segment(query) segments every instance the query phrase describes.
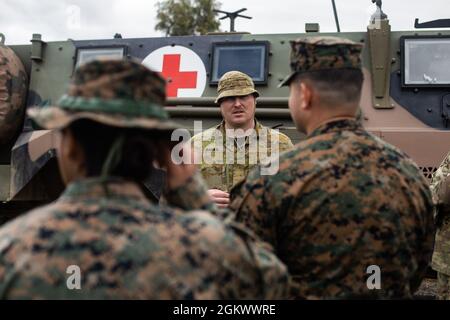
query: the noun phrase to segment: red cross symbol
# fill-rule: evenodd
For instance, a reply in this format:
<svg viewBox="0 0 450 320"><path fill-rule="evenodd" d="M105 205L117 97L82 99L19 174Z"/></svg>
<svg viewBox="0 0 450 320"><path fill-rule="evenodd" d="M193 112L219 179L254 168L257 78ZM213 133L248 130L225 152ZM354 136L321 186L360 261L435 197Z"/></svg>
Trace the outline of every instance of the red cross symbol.
<svg viewBox="0 0 450 320"><path fill-rule="evenodd" d="M167 97L178 97L178 89L185 88L196 88L197 84L197 71L185 72L180 72L180 66L181 54L167 54L163 56L163 65L161 74L167 80L167 84L166 91Z"/></svg>

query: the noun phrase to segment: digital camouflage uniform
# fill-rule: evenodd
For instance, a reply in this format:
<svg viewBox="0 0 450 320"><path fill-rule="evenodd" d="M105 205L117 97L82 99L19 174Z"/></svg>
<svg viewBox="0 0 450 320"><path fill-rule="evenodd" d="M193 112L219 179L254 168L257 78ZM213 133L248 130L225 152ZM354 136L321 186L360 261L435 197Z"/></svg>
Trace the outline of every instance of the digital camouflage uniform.
<svg viewBox="0 0 450 320"><path fill-rule="evenodd" d="M285 266L272 254L270 246L258 241L246 228L234 222L223 222L203 209L217 209L209 200L204 183L195 176L191 177L184 186L168 192L166 198L173 207L156 205L146 198L137 183L108 175L108 167L104 176L81 179L71 183L60 197L52 204L36 209L0 228L0 298L92 299L246 299L283 298L287 293L289 281ZM169 130L176 128L161 106L165 97L164 82L161 77L135 61L106 60L88 63L77 69L67 95L62 98L56 107L48 107L28 112L44 128L63 128L76 119L89 119L104 124L120 127ZM81 274L81 290L69 290L70 276L67 272L70 266L79 266ZM192 207L177 203L181 197L189 197ZM112 159L121 149L111 148ZM186 210L174 209L183 205Z"/></svg>
<svg viewBox="0 0 450 320"><path fill-rule="evenodd" d="M281 260L286 263L295 283L291 293L294 298L353 298L357 297L388 298L409 298L419 286L430 259L434 237L431 194L425 179L416 165L409 157L399 150L367 132L355 118L334 118L320 125L292 150L281 155L279 172L272 176L261 176L258 169L251 171L237 196L229 207L236 212L236 219L245 223L263 239L272 244ZM304 38L292 42L292 73L341 68L360 68L361 45L335 38ZM367 284L368 277L367 268L376 264L381 270L381 290L369 290ZM291 74L283 84L287 84L294 78Z"/></svg>
<svg viewBox="0 0 450 320"><path fill-rule="evenodd" d="M432 268L438 272L439 298L450 300L450 204L449 200L450 196L450 152L441 164L437 171L433 175L430 187L433 195L433 199L436 206L436 219L437 227L434 250L432 260Z"/></svg>
<svg viewBox="0 0 450 320"><path fill-rule="evenodd" d="M250 142L250 138L246 137L244 141L226 135L225 123L224 121L220 124L194 136L191 140L191 144L197 157L201 173L209 188L212 189L217 189L228 192L236 185L245 178L250 170L265 160L260 157L268 158L276 156L276 152L281 153L286 151L292 149L293 145L289 137L275 130L265 127L255 119L255 141L265 140L258 147ZM215 102L219 104L221 99L228 97L242 96L253 94L258 98L259 94L255 88L252 79L247 75L238 71L231 71L224 74L219 81L218 88L218 95ZM204 155L205 151L210 153L213 158L218 153L222 153L221 157L221 161L206 161ZM277 146L278 150L272 150L272 145L275 146L275 141ZM232 159L226 155L232 153Z"/></svg>

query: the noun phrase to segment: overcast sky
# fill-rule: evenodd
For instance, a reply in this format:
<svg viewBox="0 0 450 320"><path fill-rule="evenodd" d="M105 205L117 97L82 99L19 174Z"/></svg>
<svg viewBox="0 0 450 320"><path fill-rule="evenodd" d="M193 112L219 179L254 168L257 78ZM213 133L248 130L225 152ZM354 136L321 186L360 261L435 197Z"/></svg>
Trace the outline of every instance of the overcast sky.
<svg viewBox="0 0 450 320"><path fill-rule="evenodd" d="M161 36L162 33L154 31L157 0L0 0L0 33L6 34L6 44L28 44L33 33L41 33L44 41L65 40L69 38L78 40L111 38L115 33L121 33L124 38ZM253 16L252 20L241 19L236 21L236 30L254 33L295 33L304 32L304 23L309 22L319 22L322 32L336 31L331 0L222 0L221 10L232 11L245 7L249 10L242 14ZM393 30L412 30L415 17L423 21L445 18L450 18L450 0L383 0L383 9L389 16ZM369 19L375 8L370 0L336 0L342 31L360 31L365 30ZM222 31L228 30L230 23L226 19L221 26Z"/></svg>

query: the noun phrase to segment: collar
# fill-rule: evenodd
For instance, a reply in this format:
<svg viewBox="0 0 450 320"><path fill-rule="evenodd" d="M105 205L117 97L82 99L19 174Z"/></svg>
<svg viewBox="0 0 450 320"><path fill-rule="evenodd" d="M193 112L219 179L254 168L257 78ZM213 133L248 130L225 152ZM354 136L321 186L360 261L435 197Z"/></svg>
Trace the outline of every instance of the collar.
<svg viewBox="0 0 450 320"><path fill-rule="evenodd" d="M221 131L221 132L225 137L226 130L225 126L225 122L223 119L222 121L218 126L217 124L216 129ZM261 123L255 118L254 117L255 124L254 128L258 136L259 132L263 127Z"/></svg>
<svg viewBox="0 0 450 320"><path fill-rule="evenodd" d="M117 177L108 177L104 179L97 177L87 178L75 181L68 185L61 197L62 198L71 200L78 199L83 199L94 198L98 199L103 198L125 198L148 202L147 199L141 190L137 183Z"/></svg>
<svg viewBox="0 0 450 320"><path fill-rule="evenodd" d="M345 131L352 131L363 130L363 126L353 117L341 117L337 118L330 119L323 123L318 126L308 137L309 138L329 133Z"/></svg>

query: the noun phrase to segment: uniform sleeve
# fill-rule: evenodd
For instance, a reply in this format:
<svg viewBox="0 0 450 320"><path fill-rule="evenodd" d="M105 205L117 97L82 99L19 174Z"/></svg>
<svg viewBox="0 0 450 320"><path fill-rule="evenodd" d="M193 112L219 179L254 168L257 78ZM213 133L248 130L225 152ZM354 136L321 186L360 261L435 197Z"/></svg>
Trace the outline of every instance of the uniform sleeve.
<svg viewBox="0 0 450 320"><path fill-rule="evenodd" d="M435 213L435 220L439 223L442 219L442 215L446 214L450 209L448 205L444 206L444 200L449 197L445 195L450 191L450 187L444 184L448 182L448 178L450 175L450 152L441 164L437 171L433 175L432 180L430 185L430 189L432 193L433 202L436 208Z"/></svg>
<svg viewBox="0 0 450 320"><path fill-rule="evenodd" d="M273 189L270 180L260 174L260 167L258 166L250 172L245 183L240 185L240 191L232 190L232 200L229 208L234 212L236 220L243 223L259 236L260 238L269 243L276 249L277 243L276 231L278 210L278 203L279 199L272 193Z"/></svg>
<svg viewBox="0 0 450 320"><path fill-rule="evenodd" d="M165 198L168 204L186 211L199 210L207 211L224 220L227 219L232 219L233 213L227 209L220 209L210 198L207 192L207 188L206 184L199 173L197 173L189 178L185 185L175 189L167 191L165 195Z"/></svg>
<svg viewBox="0 0 450 320"><path fill-rule="evenodd" d="M294 146L290 138L287 136L281 133L279 135L280 142L279 149L280 153L282 153L290 150L293 149Z"/></svg>
<svg viewBox="0 0 450 320"><path fill-rule="evenodd" d="M202 209L213 213L223 219L227 228L232 229L234 234L239 236L244 242L252 260L252 264L259 275L258 281L255 281L253 290L259 291L258 298L263 299L283 299L288 296L290 287L290 278L286 267L275 255L271 246L254 236L254 232L245 228L239 223L236 222L232 211L228 209L224 210L219 209L209 198L206 192L206 187L201 177L197 174L190 178L184 186L168 192L167 198L170 204L187 211ZM224 284L224 290L228 286Z"/></svg>
<svg viewBox="0 0 450 320"><path fill-rule="evenodd" d="M226 225L233 229L234 233L239 235L241 239L245 242L246 246L257 269L259 274L259 281L255 283L255 287L260 287L260 298L265 299L286 299L289 295L290 286L292 285L287 268L274 253L272 247L267 243L260 240L254 236L253 232L248 229L243 227L240 223L231 222Z"/></svg>
<svg viewBox="0 0 450 320"><path fill-rule="evenodd" d="M450 153L449 153L441 164L437 170L433 175L430 187L433 197L433 202L438 205L439 201L439 200L437 196L442 183L445 179L447 177L450 175Z"/></svg>

